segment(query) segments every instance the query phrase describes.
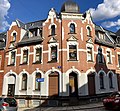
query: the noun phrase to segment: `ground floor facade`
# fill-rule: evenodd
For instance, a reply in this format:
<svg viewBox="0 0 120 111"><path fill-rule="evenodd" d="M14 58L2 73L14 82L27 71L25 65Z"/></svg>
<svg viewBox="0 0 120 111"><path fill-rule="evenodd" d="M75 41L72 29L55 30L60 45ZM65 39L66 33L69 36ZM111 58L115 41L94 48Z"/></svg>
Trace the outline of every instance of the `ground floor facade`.
<svg viewBox="0 0 120 111"><path fill-rule="evenodd" d="M40 97L44 99L44 98L57 97L74 97L91 96L95 96L95 95L108 93L119 90L118 89L118 75L111 71L106 72L103 70L99 70L101 71L97 72L93 69L92 68L88 70L84 73L80 72L79 69L74 68L76 67L73 67L69 69L65 72L62 72L58 69L56 69L53 67L50 69L45 73L43 72L38 68L31 74L24 69L18 74L15 72L14 72L11 70L4 75L3 86L2 95L5 96L14 96L18 98L21 98L19 102L23 103L23 106L25 103L23 102L27 101L24 99L33 99L31 104L35 104L40 101L38 100ZM36 78L44 78L44 81L39 83L36 80ZM40 74L40 76L37 76L37 74ZM26 75L26 76L24 75L25 73Z"/></svg>

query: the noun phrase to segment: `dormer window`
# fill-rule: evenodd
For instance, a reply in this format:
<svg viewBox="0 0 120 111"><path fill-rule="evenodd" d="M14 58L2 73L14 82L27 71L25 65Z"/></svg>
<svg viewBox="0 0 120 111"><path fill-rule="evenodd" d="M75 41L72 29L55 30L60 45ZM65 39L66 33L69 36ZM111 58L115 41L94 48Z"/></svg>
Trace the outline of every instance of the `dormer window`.
<svg viewBox="0 0 120 111"><path fill-rule="evenodd" d="M90 27L87 27L87 36L91 37L91 31Z"/></svg>
<svg viewBox="0 0 120 111"><path fill-rule="evenodd" d="M75 33L75 25L76 24L72 23L70 25L70 33Z"/></svg>
<svg viewBox="0 0 120 111"><path fill-rule="evenodd" d="M104 39L104 33L99 32L99 39Z"/></svg>
<svg viewBox="0 0 120 111"><path fill-rule="evenodd" d="M55 35L55 25L52 25L51 28L51 35Z"/></svg>

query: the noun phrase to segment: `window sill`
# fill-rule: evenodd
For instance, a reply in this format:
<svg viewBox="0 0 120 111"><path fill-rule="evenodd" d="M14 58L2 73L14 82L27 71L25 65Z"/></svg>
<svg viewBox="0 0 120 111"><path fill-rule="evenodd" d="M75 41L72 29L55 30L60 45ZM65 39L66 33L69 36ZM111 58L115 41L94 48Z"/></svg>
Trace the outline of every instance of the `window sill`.
<svg viewBox="0 0 120 111"><path fill-rule="evenodd" d="M68 60L66 61L73 62L75 61L76 62L79 60Z"/></svg>
<svg viewBox="0 0 120 111"><path fill-rule="evenodd" d="M89 60L86 62L93 62L93 60Z"/></svg>
<svg viewBox="0 0 120 111"><path fill-rule="evenodd" d="M78 34L76 33L70 33L70 32L67 34Z"/></svg>
<svg viewBox="0 0 120 111"><path fill-rule="evenodd" d="M54 37L58 34L53 34L55 35L48 35L48 37Z"/></svg>
<svg viewBox="0 0 120 111"><path fill-rule="evenodd" d="M36 61L38 62L33 62L33 64L41 64L43 62Z"/></svg>
<svg viewBox="0 0 120 111"><path fill-rule="evenodd" d="M108 64L113 64L110 62L108 62Z"/></svg>
<svg viewBox="0 0 120 111"><path fill-rule="evenodd" d="M48 63L56 63L58 61L56 60L50 60L52 61L48 61Z"/></svg>
<svg viewBox="0 0 120 111"><path fill-rule="evenodd" d="M9 66L14 66L16 64L8 64L10 65L6 65Z"/></svg>
<svg viewBox="0 0 120 111"><path fill-rule="evenodd" d="M98 90L107 90L105 88L101 88Z"/></svg>
<svg viewBox="0 0 120 111"><path fill-rule="evenodd" d="M21 63L23 64L19 64L22 65L27 65L29 63Z"/></svg>

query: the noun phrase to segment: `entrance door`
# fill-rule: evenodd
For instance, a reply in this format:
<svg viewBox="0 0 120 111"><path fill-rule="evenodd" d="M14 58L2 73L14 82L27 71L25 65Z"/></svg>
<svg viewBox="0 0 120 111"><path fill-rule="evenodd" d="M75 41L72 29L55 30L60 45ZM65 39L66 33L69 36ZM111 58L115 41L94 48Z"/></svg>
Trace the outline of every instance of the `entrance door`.
<svg viewBox="0 0 120 111"><path fill-rule="evenodd" d="M58 96L59 94L59 77L58 73L53 73L49 75L49 96Z"/></svg>
<svg viewBox="0 0 120 111"><path fill-rule="evenodd" d="M95 74L93 73L91 74L89 74L88 77L88 88L89 94L90 96L95 95Z"/></svg>
<svg viewBox="0 0 120 111"><path fill-rule="evenodd" d="M76 74L72 72L69 76L69 95L72 96L78 96L78 87L77 74Z"/></svg>
<svg viewBox="0 0 120 111"><path fill-rule="evenodd" d="M11 96L13 97L14 96L15 88L15 84L8 84L8 94L6 95Z"/></svg>

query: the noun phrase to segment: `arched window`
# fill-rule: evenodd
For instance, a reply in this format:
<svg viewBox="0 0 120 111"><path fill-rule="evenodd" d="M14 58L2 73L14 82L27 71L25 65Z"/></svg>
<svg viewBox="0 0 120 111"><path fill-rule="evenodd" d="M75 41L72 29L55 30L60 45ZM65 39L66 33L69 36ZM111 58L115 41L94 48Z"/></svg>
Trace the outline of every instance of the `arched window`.
<svg viewBox="0 0 120 111"><path fill-rule="evenodd" d="M38 72L36 72L35 78L35 90L40 90L40 82L37 82L36 79L37 79L41 78L41 74Z"/></svg>
<svg viewBox="0 0 120 111"><path fill-rule="evenodd" d="M70 33L75 33L75 25L76 24L72 23L70 25Z"/></svg>
<svg viewBox="0 0 120 111"><path fill-rule="evenodd" d="M113 88L113 80L112 77L113 79L113 74L111 73L109 73L109 87L112 88Z"/></svg>
<svg viewBox="0 0 120 111"><path fill-rule="evenodd" d="M102 52L102 48L100 46L98 49L98 61L99 63L103 63L103 58L102 55L103 57Z"/></svg>
<svg viewBox="0 0 120 111"><path fill-rule="evenodd" d="M100 89L104 89L104 74L101 72L99 76L99 81L100 79L99 83L100 81Z"/></svg>
<svg viewBox="0 0 120 111"><path fill-rule="evenodd" d="M22 90L27 90L27 74L25 73L23 73L22 78Z"/></svg>
<svg viewBox="0 0 120 111"><path fill-rule="evenodd" d="M55 25L52 25L51 28L51 35L55 35Z"/></svg>
<svg viewBox="0 0 120 111"><path fill-rule="evenodd" d="M91 30L90 27L87 27L87 34L90 38L91 34Z"/></svg>

